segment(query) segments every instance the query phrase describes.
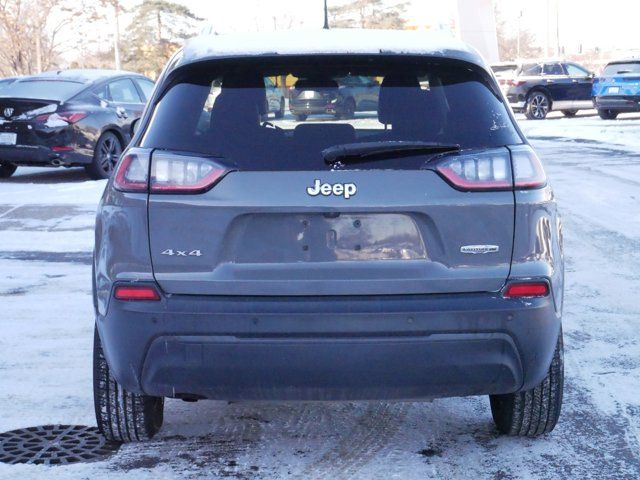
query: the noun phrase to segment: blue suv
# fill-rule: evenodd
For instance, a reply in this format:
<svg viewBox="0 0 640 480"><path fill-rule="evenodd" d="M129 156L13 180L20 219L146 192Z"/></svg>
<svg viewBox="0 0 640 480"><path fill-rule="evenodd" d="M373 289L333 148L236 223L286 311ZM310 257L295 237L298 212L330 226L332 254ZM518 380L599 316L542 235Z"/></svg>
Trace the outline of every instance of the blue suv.
<svg viewBox="0 0 640 480"><path fill-rule="evenodd" d="M602 119L613 120L622 112L640 112L640 59L627 60L610 62L604 69L600 77L594 81L592 93L594 105Z"/></svg>

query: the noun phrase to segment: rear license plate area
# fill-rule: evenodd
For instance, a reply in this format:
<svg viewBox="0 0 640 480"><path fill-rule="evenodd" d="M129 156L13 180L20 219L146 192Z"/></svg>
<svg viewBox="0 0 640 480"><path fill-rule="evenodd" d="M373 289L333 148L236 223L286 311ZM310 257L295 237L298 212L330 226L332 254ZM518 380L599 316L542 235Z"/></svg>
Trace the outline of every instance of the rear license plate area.
<svg viewBox="0 0 640 480"><path fill-rule="evenodd" d="M0 132L0 145L16 145L17 141L17 135L16 133L4 132Z"/></svg>
<svg viewBox="0 0 640 480"><path fill-rule="evenodd" d="M303 215L269 214L251 215L244 226L239 247L235 249L234 261L238 263L277 263L400 260L417 260L427 258L427 251L418 225L413 217L407 214L346 214L334 212Z"/></svg>

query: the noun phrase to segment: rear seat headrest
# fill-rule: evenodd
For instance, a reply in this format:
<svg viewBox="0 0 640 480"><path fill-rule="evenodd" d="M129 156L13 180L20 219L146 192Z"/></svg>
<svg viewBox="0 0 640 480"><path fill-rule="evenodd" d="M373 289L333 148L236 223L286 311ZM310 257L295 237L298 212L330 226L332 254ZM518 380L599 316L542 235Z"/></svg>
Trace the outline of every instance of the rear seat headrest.
<svg viewBox="0 0 640 480"><path fill-rule="evenodd" d="M393 124L396 116L403 115L404 110L416 102L420 102L423 96L417 76L405 74L391 74L384 78L380 88L378 108L378 118L381 123L386 124Z"/></svg>

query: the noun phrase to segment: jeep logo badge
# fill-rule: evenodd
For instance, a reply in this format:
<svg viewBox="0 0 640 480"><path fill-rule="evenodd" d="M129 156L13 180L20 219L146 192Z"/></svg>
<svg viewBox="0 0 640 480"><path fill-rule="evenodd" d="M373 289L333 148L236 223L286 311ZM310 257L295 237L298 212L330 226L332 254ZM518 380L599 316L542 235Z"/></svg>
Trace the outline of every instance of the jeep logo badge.
<svg viewBox="0 0 640 480"><path fill-rule="evenodd" d="M313 196L321 195L326 196L334 195L337 196L343 196L346 200L357 194L357 186L353 183L338 183L332 184L326 183L322 183L320 179L315 179L313 186L306 189L308 195Z"/></svg>

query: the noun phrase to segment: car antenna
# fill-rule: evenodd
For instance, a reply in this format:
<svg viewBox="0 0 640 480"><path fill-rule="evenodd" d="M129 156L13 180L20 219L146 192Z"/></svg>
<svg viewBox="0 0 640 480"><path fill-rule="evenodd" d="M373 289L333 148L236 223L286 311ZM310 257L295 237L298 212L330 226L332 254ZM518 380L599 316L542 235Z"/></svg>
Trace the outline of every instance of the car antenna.
<svg viewBox="0 0 640 480"><path fill-rule="evenodd" d="M327 0L324 0L324 24L323 29L329 30L328 10L327 5Z"/></svg>

